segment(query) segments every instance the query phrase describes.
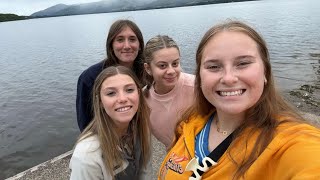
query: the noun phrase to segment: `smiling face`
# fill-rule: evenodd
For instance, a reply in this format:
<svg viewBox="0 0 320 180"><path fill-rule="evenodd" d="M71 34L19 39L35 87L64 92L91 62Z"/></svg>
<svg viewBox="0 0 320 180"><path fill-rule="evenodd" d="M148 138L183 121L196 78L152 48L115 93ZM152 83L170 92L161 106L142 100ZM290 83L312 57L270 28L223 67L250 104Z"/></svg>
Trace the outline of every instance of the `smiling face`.
<svg viewBox="0 0 320 180"><path fill-rule="evenodd" d="M101 101L106 112L115 123L117 127L122 129L127 128L130 122L136 113L139 105L139 94L137 86L134 81L130 76L122 74L119 74L112 76L103 81L100 93Z"/></svg>
<svg viewBox="0 0 320 180"><path fill-rule="evenodd" d="M127 67L130 68L132 67L134 61L138 55L139 50L140 46L139 41L136 35L132 30L130 27L127 26L123 28L123 29L115 38L112 44L112 47L115 55L118 59L119 60L119 64Z"/></svg>
<svg viewBox="0 0 320 180"><path fill-rule="evenodd" d="M181 72L180 61L180 55L178 49L174 47L170 47L172 48L165 48L155 51L152 56L153 58L152 60L149 64L145 63L145 69L149 75L153 77L155 85L154 87L157 93L160 94L164 94L169 92L173 89L177 82L179 78Z"/></svg>
<svg viewBox="0 0 320 180"><path fill-rule="evenodd" d="M222 31L211 38L207 44L203 51L200 68L201 88L205 97L212 105L216 107L218 113L221 112L231 115L244 115L246 111L258 101L262 94L264 86L265 75L264 74L264 66L258 50L257 45L251 38L243 33L233 31Z"/></svg>

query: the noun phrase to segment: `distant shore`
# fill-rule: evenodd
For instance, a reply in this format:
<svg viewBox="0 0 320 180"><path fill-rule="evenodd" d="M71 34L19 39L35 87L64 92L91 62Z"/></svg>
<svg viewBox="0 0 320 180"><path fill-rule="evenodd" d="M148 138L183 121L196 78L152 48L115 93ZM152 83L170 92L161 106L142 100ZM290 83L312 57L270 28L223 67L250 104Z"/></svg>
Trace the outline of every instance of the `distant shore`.
<svg viewBox="0 0 320 180"><path fill-rule="evenodd" d="M23 20L30 19L30 17L28 16L19 16L15 14L1 14L0 12L0 22L15 21L19 20Z"/></svg>

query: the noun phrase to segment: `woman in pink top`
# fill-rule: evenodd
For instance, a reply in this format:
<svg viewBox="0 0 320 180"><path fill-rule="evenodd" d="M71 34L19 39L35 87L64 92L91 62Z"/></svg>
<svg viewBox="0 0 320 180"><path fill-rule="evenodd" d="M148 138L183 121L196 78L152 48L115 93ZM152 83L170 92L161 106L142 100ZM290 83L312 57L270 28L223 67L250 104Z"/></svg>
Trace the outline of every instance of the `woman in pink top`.
<svg viewBox="0 0 320 180"><path fill-rule="evenodd" d="M144 94L148 104L151 109L150 120L151 131L154 136L167 147L170 146L174 136L174 129L178 120L183 112L194 102L194 75L181 72L180 59L180 53L179 48L173 39L165 35L158 35L158 36L151 38L146 44L144 51L144 55L145 61L144 65L145 69L145 79L147 84L144 90Z"/></svg>

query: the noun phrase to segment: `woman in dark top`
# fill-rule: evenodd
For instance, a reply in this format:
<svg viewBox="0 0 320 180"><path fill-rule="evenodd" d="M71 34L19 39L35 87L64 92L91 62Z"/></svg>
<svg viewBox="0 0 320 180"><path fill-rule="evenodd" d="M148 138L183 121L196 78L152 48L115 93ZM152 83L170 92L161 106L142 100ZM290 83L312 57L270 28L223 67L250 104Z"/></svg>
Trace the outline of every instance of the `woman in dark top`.
<svg viewBox="0 0 320 180"><path fill-rule="evenodd" d="M92 102L91 95L94 82L96 78L100 72L107 67L118 64L125 66L133 70L139 79L142 79L143 65L142 54L143 56L144 43L142 34L138 26L133 22L129 20L118 20L112 24L109 31L107 39L106 44L107 57L102 61L98 63L93 65L84 71L82 73L79 77L77 85L76 109L77 115L77 120L80 131L82 132L90 122L93 117L92 106Z"/></svg>

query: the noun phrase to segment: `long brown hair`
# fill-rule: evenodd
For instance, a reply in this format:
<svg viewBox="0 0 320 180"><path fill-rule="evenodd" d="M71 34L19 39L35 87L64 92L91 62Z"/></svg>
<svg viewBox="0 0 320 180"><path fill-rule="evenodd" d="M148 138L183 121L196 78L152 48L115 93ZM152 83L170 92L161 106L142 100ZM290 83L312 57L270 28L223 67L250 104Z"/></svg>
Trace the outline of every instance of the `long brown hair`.
<svg viewBox="0 0 320 180"><path fill-rule="evenodd" d="M139 81L135 74L130 69L123 66L110 66L102 71L98 76L95 81L93 89L93 103L94 117L92 121L82 133L79 137L78 142L84 139L93 135L97 135L100 143L100 147L102 151L103 159L107 169L113 177L114 173L113 171L115 166L121 164L124 158L118 148L122 146L122 138L117 135L116 130L116 126L114 122L106 112L102 104L101 99L100 92L102 87L102 83L108 78L120 74L129 75L134 81L137 86L139 94L139 106L137 111L133 118L129 124L127 137L132 138L132 144L130 144L132 149L138 139L140 145L142 160L142 166L146 167L148 161L150 157L150 132L148 127L150 110L146 102L143 97L141 90L142 86Z"/></svg>
<svg viewBox="0 0 320 180"><path fill-rule="evenodd" d="M111 25L107 38L106 45L107 56L105 60L104 61L104 68L115 65L119 64L119 59L115 56L112 45L116 37L121 31L127 27L129 27L135 34L136 35L139 42L139 49L138 54L135 60L134 61L132 69L140 80L142 80L143 74L143 58L144 42L143 37L141 31L137 25L133 22L131 20L125 19L121 19L116 21Z"/></svg>
<svg viewBox="0 0 320 180"><path fill-rule="evenodd" d="M157 35L149 40L146 44L144 51L144 62L150 65L153 59L153 53L154 53L159 50L167 48L176 48L180 55L180 51L178 46L176 42L170 37L166 35ZM149 75L144 69L144 75L143 73L144 81L146 84L146 89L144 90L144 94L147 98L149 95L149 91L154 80L153 76Z"/></svg>
<svg viewBox="0 0 320 180"><path fill-rule="evenodd" d="M252 164L266 148L273 138L277 126L281 123L292 121L297 122L301 119L303 119L300 115L295 112L297 111L285 101L275 87L272 72L269 53L266 43L260 34L249 26L239 21L229 20L228 21L215 25L206 32L199 44L196 54L196 70L195 91L196 103L184 113L183 117L181 118L179 122L185 121L186 123L192 114L198 114L204 116L215 110L215 108L205 97L201 89L200 84L201 84L200 69L201 62L204 49L209 41L219 33L226 31L240 32L246 35L255 41L260 55L263 62L265 75L267 82L264 87L262 95L255 105L248 110L246 114L245 121L234 131L234 139L228 151L228 155L237 166L237 170L234 175L234 179L242 178ZM230 151L237 140L239 140L239 136L249 127L251 127L249 134L244 142L247 143L250 136L254 133L259 132L259 134L252 150L249 154L248 158L240 162L235 161ZM286 115L288 118L284 121L279 122L277 119L278 115ZM177 130L179 127L179 123L177 125L175 136L176 135L174 143L176 142L180 135Z"/></svg>

